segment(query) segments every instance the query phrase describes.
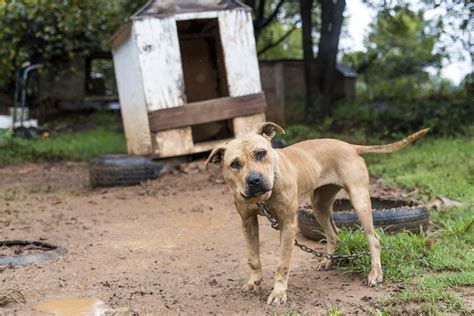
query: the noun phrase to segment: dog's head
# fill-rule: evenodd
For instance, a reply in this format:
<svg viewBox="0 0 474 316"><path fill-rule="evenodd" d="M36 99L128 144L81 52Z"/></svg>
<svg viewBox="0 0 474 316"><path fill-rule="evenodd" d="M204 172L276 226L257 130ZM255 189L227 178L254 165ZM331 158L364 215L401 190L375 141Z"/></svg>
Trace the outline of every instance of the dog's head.
<svg viewBox="0 0 474 316"><path fill-rule="evenodd" d="M275 123L267 122L260 125L255 132L249 133L240 138L235 139L224 145L216 147L211 153L207 160L206 165L211 163L222 165L223 175L225 180L232 190L235 198L243 201L247 203L253 203L268 200L271 195L274 183L277 154L270 144L277 131L284 134L284 130Z"/></svg>

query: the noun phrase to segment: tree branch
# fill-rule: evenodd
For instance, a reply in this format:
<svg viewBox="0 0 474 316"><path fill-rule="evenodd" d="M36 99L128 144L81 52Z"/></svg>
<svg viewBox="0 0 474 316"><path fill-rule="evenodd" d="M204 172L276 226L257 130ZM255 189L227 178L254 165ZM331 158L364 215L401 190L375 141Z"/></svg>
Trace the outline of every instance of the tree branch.
<svg viewBox="0 0 474 316"><path fill-rule="evenodd" d="M358 74L362 74L364 72L374 63L378 56L377 52L372 54L370 54L368 59L356 68L355 70Z"/></svg>
<svg viewBox="0 0 474 316"><path fill-rule="evenodd" d="M276 17L285 1L286 0L280 0L275 9L272 13L268 18L264 18L260 27L262 29L269 25Z"/></svg>
<svg viewBox="0 0 474 316"><path fill-rule="evenodd" d="M289 30L281 37L276 41L269 44L260 50L259 50L257 54L260 55L273 48L277 46L286 40L297 28L298 27L294 26Z"/></svg>

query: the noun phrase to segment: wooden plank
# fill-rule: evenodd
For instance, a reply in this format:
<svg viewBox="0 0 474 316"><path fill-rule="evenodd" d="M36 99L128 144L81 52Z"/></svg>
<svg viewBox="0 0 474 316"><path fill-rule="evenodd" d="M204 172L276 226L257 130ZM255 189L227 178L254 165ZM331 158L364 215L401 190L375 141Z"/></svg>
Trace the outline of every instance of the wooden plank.
<svg viewBox="0 0 474 316"><path fill-rule="evenodd" d="M170 157L183 155L188 154L193 152L193 147L192 132L191 127L186 127L159 132L153 135L153 151L152 155L155 157Z"/></svg>
<svg viewBox="0 0 474 316"><path fill-rule="evenodd" d="M131 35L119 46L113 49L113 53L114 67L118 89L121 108L121 114L125 132L127 146L129 154L144 155L151 153L152 149L151 135L149 128L148 113L145 100L143 84L139 61L138 52L133 34L129 34Z"/></svg>
<svg viewBox="0 0 474 316"><path fill-rule="evenodd" d="M233 119L234 136L237 138L242 136L250 132L255 131L260 124L265 122L266 121L264 113L261 113L252 115L249 116L237 117Z"/></svg>
<svg viewBox="0 0 474 316"><path fill-rule="evenodd" d="M242 116L251 115L264 112L266 106L264 94L262 93L255 94L238 97L226 97L191 103L179 107L151 112L149 113L150 131L155 132L181 127L224 120Z"/></svg>
<svg viewBox="0 0 474 316"><path fill-rule="evenodd" d="M192 147L187 148L183 149L177 154L177 150L166 150L158 152L155 152L149 157L154 158L167 158L172 157L192 154L210 151L217 146L223 144L232 140L232 137L227 139L217 140L197 143ZM159 132L160 133L165 133L169 131Z"/></svg>
<svg viewBox="0 0 474 316"><path fill-rule="evenodd" d="M243 10L219 11L219 28L224 55L224 61L227 74L227 80L230 96L239 96L262 92L261 86L259 68L257 57L255 39L253 30L252 17L250 12Z"/></svg>
<svg viewBox="0 0 474 316"><path fill-rule="evenodd" d="M148 111L152 111L180 106L185 103L184 87L184 83L179 42L176 23L173 17L159 19L151 17L133 21L136 32L136 38L142 75L146 102Z"/></svg>
<svg viewBox="0 0 474 316"><path fill-rule="evenodd" d="M217 146L225 143L232 140L234 138L230 138L226 139L218 140L203 142L194 144L193 153L198 153L203 152L210 151L215 147Z"/></svg>

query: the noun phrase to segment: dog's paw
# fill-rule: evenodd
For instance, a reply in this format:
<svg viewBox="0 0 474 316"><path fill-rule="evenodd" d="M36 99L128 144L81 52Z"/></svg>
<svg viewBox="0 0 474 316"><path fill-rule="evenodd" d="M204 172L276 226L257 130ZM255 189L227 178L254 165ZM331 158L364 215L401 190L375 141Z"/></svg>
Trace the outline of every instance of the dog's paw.
<svg viewBox="0 0 474 316"><path fill-rule="evenodd" d="M367 283L369 287L375 286L378 284L383 282L383 273L381 269L379 268L372 268L368 276Z"/></svg>
<svg viewBox="0 0 474 316"><path fill-rule="evenodd" d="M316 270L320 271L329 270L331 269L332 265L332 260L330 259L325 258L318 262L316 266Z"/></svg>
<svg viewBox="0 0 474 316"><path fill-rule="evenodd" d="M287 295L286 290L282 289L274 289L270 295L267 300L267 304L270 305L278 305L286 303L287 299Z"/></svg>
<svg viewBox="0 0 474 316"><path fill-rule="evenodd" d="M258 291L260 288L260 284L261 286L262 279L253 280L251 279L241 288L241 292L246 293L244 292Z"/></svg>

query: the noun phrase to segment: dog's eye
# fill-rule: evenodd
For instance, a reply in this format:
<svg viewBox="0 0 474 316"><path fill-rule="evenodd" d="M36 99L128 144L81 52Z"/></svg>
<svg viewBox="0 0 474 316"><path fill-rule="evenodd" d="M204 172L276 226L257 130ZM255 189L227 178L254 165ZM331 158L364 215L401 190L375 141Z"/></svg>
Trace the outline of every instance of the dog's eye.
<svg viewBox="0 0 474 316"><path fill-rule="evenodd" d="M236 160L234 160L230 165L231 168L237 170L239 170L241 166L240 167L240 163Z"/></svg>
<svg viewBox="0 0 474 316"><path fill-rule="evenodd" d="M258 151L256 154L256 158L257 160L261 160L266 156L267 152L264 150L260 150L262 151Z"/></svg>

